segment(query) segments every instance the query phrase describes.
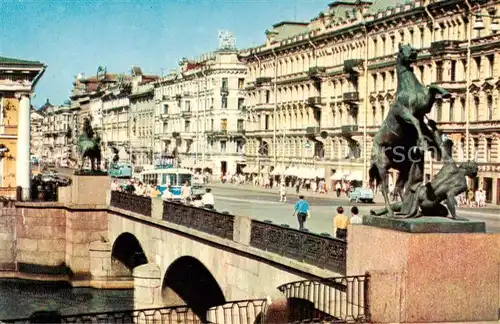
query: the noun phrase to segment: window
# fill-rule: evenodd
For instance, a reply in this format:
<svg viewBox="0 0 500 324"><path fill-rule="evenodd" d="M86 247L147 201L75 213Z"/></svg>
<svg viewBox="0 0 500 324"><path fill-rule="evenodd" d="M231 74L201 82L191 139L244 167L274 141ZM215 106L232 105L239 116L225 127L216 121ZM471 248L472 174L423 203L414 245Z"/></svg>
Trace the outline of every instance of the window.
<svg viewBox="0 0 500 324"><path fill-rule="evenodd" d="M222 131L226 131L227 129L227 119L221 119L221 129Z"/></svg>
<svg viewBox="0 0 500 324"><path fill-rule="evenodd" d="M436 121L440 122L441 120L442 122L442 100L437 100L436 105Z"/></svg>
<svg viewBox="0 0 500 324"><path fill-rule="evenodd" d="M410 39L409 43L412 44L414 44L414 30L412 29L409 30L410 35Z"/></svg>
<svg viewBox="0 0 500 324"><path fill-rule="evenodd" d="M490 138L486 139L486 147L485 158L485 162L487 162L491 161L492 142L492 140L493 139Z"/></svg>
<svg viewBox="0 0 500 324"><path fill-rule="evenodd" d="M185 121L185 125L184 129L185 127L185 132L190 132L190 121L188 120Z"/></svg>
<svg viewBox="0 0 500 324"><path fill-rule="evenodd" d="M492 120L493 118L493 99L491 95L488 95L487 98L487 120Z"/></svg>
<svg viewBox="0 0 500 324"><path fill-rule="evenodd" d="M461 98L460 100L461 110L461 121L465 121L466 119L466 103L465 98Z"/></svg>
<svg viewBox="0 0 500 324"><path fill-rule="evenodd" d="M479 146L478 140L477 138L473 138L472 140L473 144L473 154L472 159L477 160L478 156Z"/></svg>
<svg viewBox="0 0 500 324"><path fill-rule="evenodd" d="M244 98L238 98L238 110L241 110L243 108L244 102Z"/></svg>
<svg viewBox="0 0 500 324"><path fill-rule="evenodd" d="M214 98L211 98L211 103L210 110L213 110L214 108Z"/></svg>
<svg viewBox="0 0 500 324"><path fill-rule="evenodd" d="M190 101L185 101L185 110L186 112L190 112L190 110L191 112Z"/></svg>
<svg viewBox="0 0 500 324"><path fill-rule="evenodd" d="M449 121L452 122L454 121L454 112L455 98L451 98L450 100L449 109Z"/></svg>
<svg viewBox="0 0 500 324"><path fill-rule="evenodd" d="M223 109L227 109L227 97L223 96L222 98L221 96L221 108Z"/></svg>
<svg viewBox="0 0 500 324"><path fill-rule="evenodd" d="M479 57L475 57L474 60L476 68L476 74L474 79L476 80L480 79L480 74L481 58Z"/></svg>
<svg viewBox="0 0 500 324"><path fill-rule="evenodd" d="M373 39L374 51L374 56L377 57L378 57L378 43L377 39Z"/></svg>
<svg viewBox="0 0 500 324"><path fill-rule="evenodd" d="M168 124L169 123L165 122L163 124L163 133L168 133Z"/></svg>
<svg viewBox="0 0 500 324"><path fill-rule="evenodd" d="M269 130L270 122L270 117L269 115L265 115L265 121L264 119L265 124L264 126L264 130Z"/></svg>
<svg viewBox="0 0 500 324"><path fill-rule="evenodd" d="M237 122L237 131L242 131L244 127L244 120L242 119L238 119Z"/></svg>
<svg viewBox="0 0 500 324"><path fill-rule="evenodd" d="M236 140L236 152L241 154L244 153L243 146L243 141L241 140Z"/></svg>
<svg viewBox="0 0 500 324"><path fill-rule="evenodd" d="M380 122L381 124L384 119L385 117L385 107L383 104L381 107L381 120Z"/></svg>
<svg viewBox="0 0 500 324"><path fill-rule="evenodd" d="M270 90L266 90L265 97L265 101L266 99L265 103L270 103Z"/></svg>
<svg viewBox="0 0 500 324"><path fill-rule="evenodd" d="M386 73L382 73L381 75L382 79L382 91L385 91L386 89Z"/></svg>
<svg viewBox="0 0 500 324"><path fill-rule="evenodd" d="M494 73L494 55L490 55L487 57L488 61L488 72L487 76L488 78L492 78Z"/></svg>
<svg viewBox="0 0 500 324"><path fill-rule="evenodd" d="M424 28L421 28L419 29L420 33L420 47L423 48L425 43L425 35Z"/></svg>
<svg viewBox="0 0 500 324"><path fill-rule="evenodd" d="M475 120L479 120L479 99L480 98L476 97L474 99L474 116Z"/></svg>
<svg viewBox="0 0 500 324"><path fill-rule="evenodd" d="M442 61L440 62L436 62L436 82L442 82L443 80L443 63Z"/></svg>
<svg viewBox="0 0 500 324"><path fill-rule="evenodd" d="M243 89L244 87L244 78L239 78L238 81L238 89Z"/></svg>
<svg viewBox="0 0 500 324"><path fill-rule="evenodd" d="M373 106L372 109L372 125L376 125L377 124L376 117L376 106Z"/></svg>
<svg viewBox="0 0 500 324"><path fill-rule="evenodd" d="M211 127L210 130L212 130L213 132L214 128L214 119L211 119L211 125L210 123Z"/></svg>
<svg viewBox="0 0 500 324"><path fill-rule="evenodd" d="M225 140L221 140L220 143L220 149L221 153L225 153L226 151L227 142Z"/></svg>
<svg viewBox="0 0 500 324"><path fill-rule="evenodd" d="M163 107L163 112L161 113L165 114L168 114L169 106L168 104L164 104Z"/></svg>
<svg viewBox="0 0 500 324"><path fill-rule="evenodd" d="M221 88L224 89L228 89L228 78L222 78L222 83Z"/></svg>
<svg viewBox="0 0 500 324"><path fill-rule="evenodd" d="M456 61L454 60L451 61L450 74L450 80L452 81L456 81Z"/></svg>

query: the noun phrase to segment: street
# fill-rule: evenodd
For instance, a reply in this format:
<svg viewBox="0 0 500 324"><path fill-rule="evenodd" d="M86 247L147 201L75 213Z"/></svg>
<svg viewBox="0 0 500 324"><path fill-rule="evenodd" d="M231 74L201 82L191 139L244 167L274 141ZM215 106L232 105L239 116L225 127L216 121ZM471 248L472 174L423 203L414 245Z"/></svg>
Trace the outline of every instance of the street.
<svg viewBox="0 0 500 324"><path fill-rule="evenodd" d="M227 211L235 215L247 216L261 221L270 220L276 224L285 224L295 228L299 226L293 214L293 204L299 199L295 196L291 196L286 203L280 202L277 192L275 194L268 192L259 192L247 190L241 190L237 187L232 185L212 186L215 199L215 206L218 211ZM343 206L345 211L349 214L352 205L344 196L339 199L330 199L310 197L306 197L311 209L311 218L306 222L306 226L310 231L318 233L327 233L331 235L333 231L333 218L336 213L336 207ZM457 214L471 220L482 221L486 223L487 232L500 232L500 214L491 208L481 209L460 209L459 207ZM369 210L375 206L382 206L380 200L378 203L370 204L357 204L361 215L369 213Z"/></svg>

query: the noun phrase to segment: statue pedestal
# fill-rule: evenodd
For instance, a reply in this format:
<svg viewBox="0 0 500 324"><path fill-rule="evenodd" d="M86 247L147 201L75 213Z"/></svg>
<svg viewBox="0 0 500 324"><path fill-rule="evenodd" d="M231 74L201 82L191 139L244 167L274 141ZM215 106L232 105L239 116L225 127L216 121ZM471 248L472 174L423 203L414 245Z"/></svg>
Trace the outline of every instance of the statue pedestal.
<svg viewBox="0 0 500 324"><path fill-rule="evenodd" d="M459 233L454 229L455 233L443 233L444 225L436 226L436 220L427 220L423 218L414 226L405 224L404 228L413 230L427 228L425 233L414 233L365 225L350 225L348 235L347 275L359 275L367 272L371 275L368 292L371 322L386 323L417 322L424 323L447 322L498 321L500 304L500 234L475 233L470 231ZM364 223L375 222L365 216ZM435 232L429 232L432 227ZM387 222L382 219L381 223Z"/></svg>
<svg viewBox="0 0 500 324"><path fill-rule="evenodd" d="M66 187L60 187L58 193L60 202L64 203L84 205L107 205L107 194L110 189L111 183L111 179L107 174L99 175L75 175L77 174L71 176L72 182L70 186Z"/></svg>

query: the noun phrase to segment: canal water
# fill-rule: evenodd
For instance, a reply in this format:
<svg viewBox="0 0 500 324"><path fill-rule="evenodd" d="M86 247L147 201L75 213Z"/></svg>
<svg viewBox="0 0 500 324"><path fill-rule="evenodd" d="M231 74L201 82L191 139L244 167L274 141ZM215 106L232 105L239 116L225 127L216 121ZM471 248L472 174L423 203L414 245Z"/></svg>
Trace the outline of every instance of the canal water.
<svg viewBox="0 0 500 324"><path fill-rule="evenodd" d="M0 320L5 319L28 317L35 311L44 310L49 310L58 311L64 315L68 315L82 313L111 311L116 310L128 310L133 309L133 290L106 290L86 288L72 288L68 283L50 283L13 279L0 279Z"/></svg>

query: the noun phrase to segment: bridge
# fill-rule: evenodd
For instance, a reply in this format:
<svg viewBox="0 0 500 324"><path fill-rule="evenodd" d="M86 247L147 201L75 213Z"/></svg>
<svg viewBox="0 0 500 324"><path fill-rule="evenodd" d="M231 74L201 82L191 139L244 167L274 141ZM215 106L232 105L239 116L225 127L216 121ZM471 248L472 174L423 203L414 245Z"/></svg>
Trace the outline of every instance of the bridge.
<svg viewBox="0 0 500 324"><path fill-rule="evenodd" d="M127 318L131 321L156 320L167 323L179 322L192 323L287 323L309 319L336 321L417 322L451 322L471 319L498 320L499 305L499 235L469 232L450 234L437 232L416 234L367 226L352 226L349 231L348 243L331 237L296 230L282 225L259 221L243 216L217 212L130 194L108 191L110 178L78 176L71 187L59 188L59 202L16 202L15 207L4 206L0 214L0 276L45 280L65 280L76 286L87 286L99 288L134 288L134 310L98 314L64 314L65 322L109 320L113 318ZM449 291L449 287L462 287L468 298L457 298Z"/></svg>

